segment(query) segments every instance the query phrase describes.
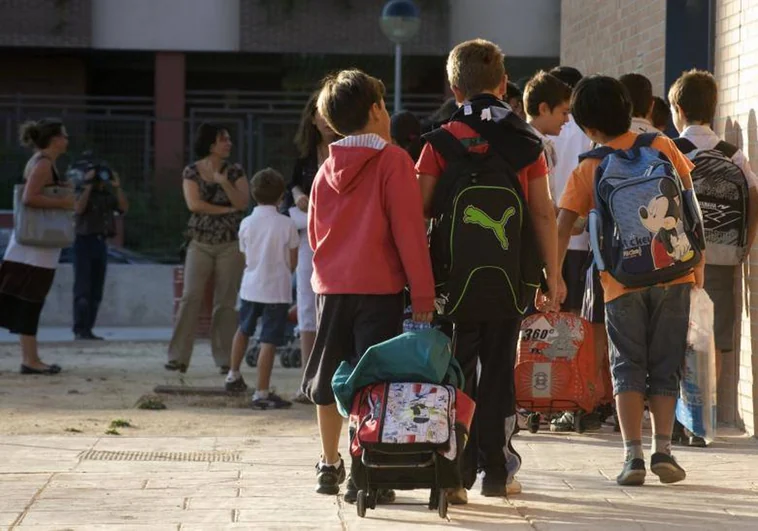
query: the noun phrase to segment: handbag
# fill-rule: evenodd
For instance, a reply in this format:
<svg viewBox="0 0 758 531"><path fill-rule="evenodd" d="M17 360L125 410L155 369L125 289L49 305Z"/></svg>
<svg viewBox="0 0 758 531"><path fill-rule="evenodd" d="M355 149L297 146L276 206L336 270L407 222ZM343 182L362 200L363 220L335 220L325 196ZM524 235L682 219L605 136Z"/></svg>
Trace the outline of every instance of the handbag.
<svg viewBox="0 0 758 531"><path fill-rule="evenodd" d="M14 238L19 244L39 247L54 248L65 248L73 244L75 237L75 220L73 211L60 209L42 209L25 206L23 200L25 184L19 184L14 186L13 212L14 216ZM43 188L43 195L57 199L74 193L69 187L55 185Z"/></svg>

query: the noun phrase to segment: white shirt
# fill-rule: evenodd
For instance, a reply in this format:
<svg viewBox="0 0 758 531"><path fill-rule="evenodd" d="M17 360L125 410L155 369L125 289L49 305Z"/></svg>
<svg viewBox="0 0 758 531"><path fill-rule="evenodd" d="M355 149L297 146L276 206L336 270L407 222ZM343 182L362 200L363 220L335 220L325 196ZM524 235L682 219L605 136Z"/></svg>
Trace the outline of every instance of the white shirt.
<svg viewBox="0 0 758 531"><path fill-rule="evenodd" d="M700 125L691 125L686 127L680 136L690 141L698 150L709 150L714 148L721 140L719 136L708 126ZM746 177L749 188L754 188L758 187L758 178L753 171L745 154L739 149L732 158L732 161L742 169Z"/></svg>
<svg viewBox="0 0 758 531"><path fill-rule="evenodd" d="M561 196L573 171L578 165L578 157L592 148L592 142L575 122L573 116L569 115L569 121L562 128L559 136L549 136L553 143L556 157L556 163L550 174L550 186L554 202L558 204ZM572 236L568 248L572 250L589 250L589 236L586 232L577 236Z"/></svg>
<svg viewBox="0 0 758 531"><path fill-rule="evenodd" d="M294 221L278 212L275 206L262 205L256 207L251 215L242 221L239 231L239 242L240 250L245 256L246 265L240 291L240 298L247 301L271 304L292 302L292 284L291 251L298 248L300 239Z"/></svg>
<svg viewBox="0 0 758 531"><path fill-rule="evenodd" d="M651 122L644 118L637 117L633 117L631 122L630 131L639 134L650 133L654 132L659 133L661 132L653 126Z"/></svg>

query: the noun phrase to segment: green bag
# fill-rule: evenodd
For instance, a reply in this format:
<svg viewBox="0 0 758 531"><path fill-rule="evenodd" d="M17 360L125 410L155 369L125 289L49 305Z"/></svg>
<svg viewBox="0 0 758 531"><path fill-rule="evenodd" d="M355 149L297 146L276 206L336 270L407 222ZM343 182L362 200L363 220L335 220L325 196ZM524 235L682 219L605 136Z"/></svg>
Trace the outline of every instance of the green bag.
<svg viewBox="0 0 758 531"><path fill-rule="evenodd" d="M342 362L333 376L332 386L339 412L343 417L348 417L354 394L361 388L377 382L414 382L452 385L462 390L464 384L463 372L458 362L453 358L450 339L436 328L409 332L369 348L355 367L346 362Z"/></svg>

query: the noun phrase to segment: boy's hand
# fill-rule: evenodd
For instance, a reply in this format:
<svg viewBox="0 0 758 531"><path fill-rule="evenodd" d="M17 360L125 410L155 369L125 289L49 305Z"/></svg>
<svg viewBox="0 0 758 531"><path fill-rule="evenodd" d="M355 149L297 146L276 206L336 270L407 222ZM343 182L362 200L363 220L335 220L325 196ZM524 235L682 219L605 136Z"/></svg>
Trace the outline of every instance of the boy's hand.
<svg viewBox="0 0 758 531"><path fill-rule="evenodd" d="M422 323L431 323L434 316L434 312L425 312L421 313L413 313L412 318L413 322Z"/></svg>
<svg viewBox="0 0 758 531"><path fill-rule="evenodd" d="M695 286L698 288L704 288L705 272L705 259L702 259L700 263L694 268L695 280Z"/></svg>

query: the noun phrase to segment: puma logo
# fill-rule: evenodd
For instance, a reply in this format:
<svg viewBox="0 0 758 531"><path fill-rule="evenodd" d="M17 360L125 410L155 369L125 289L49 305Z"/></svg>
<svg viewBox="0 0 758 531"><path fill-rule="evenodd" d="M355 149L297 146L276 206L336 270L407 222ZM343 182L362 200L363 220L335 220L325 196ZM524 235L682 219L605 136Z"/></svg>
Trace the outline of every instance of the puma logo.
<svg viewBox="0 0 758 531"><path fill-rule="evenodd" d="M509 249L509 241L505 233L505 227L510 218L515 215L516 211L515 207L509 207L504 213L502 218L498 221L494 220L481 210L469 204L464 211L463 223L478 225L486 229L492 230L501 245L502 249L506 251Z"/></svg>

